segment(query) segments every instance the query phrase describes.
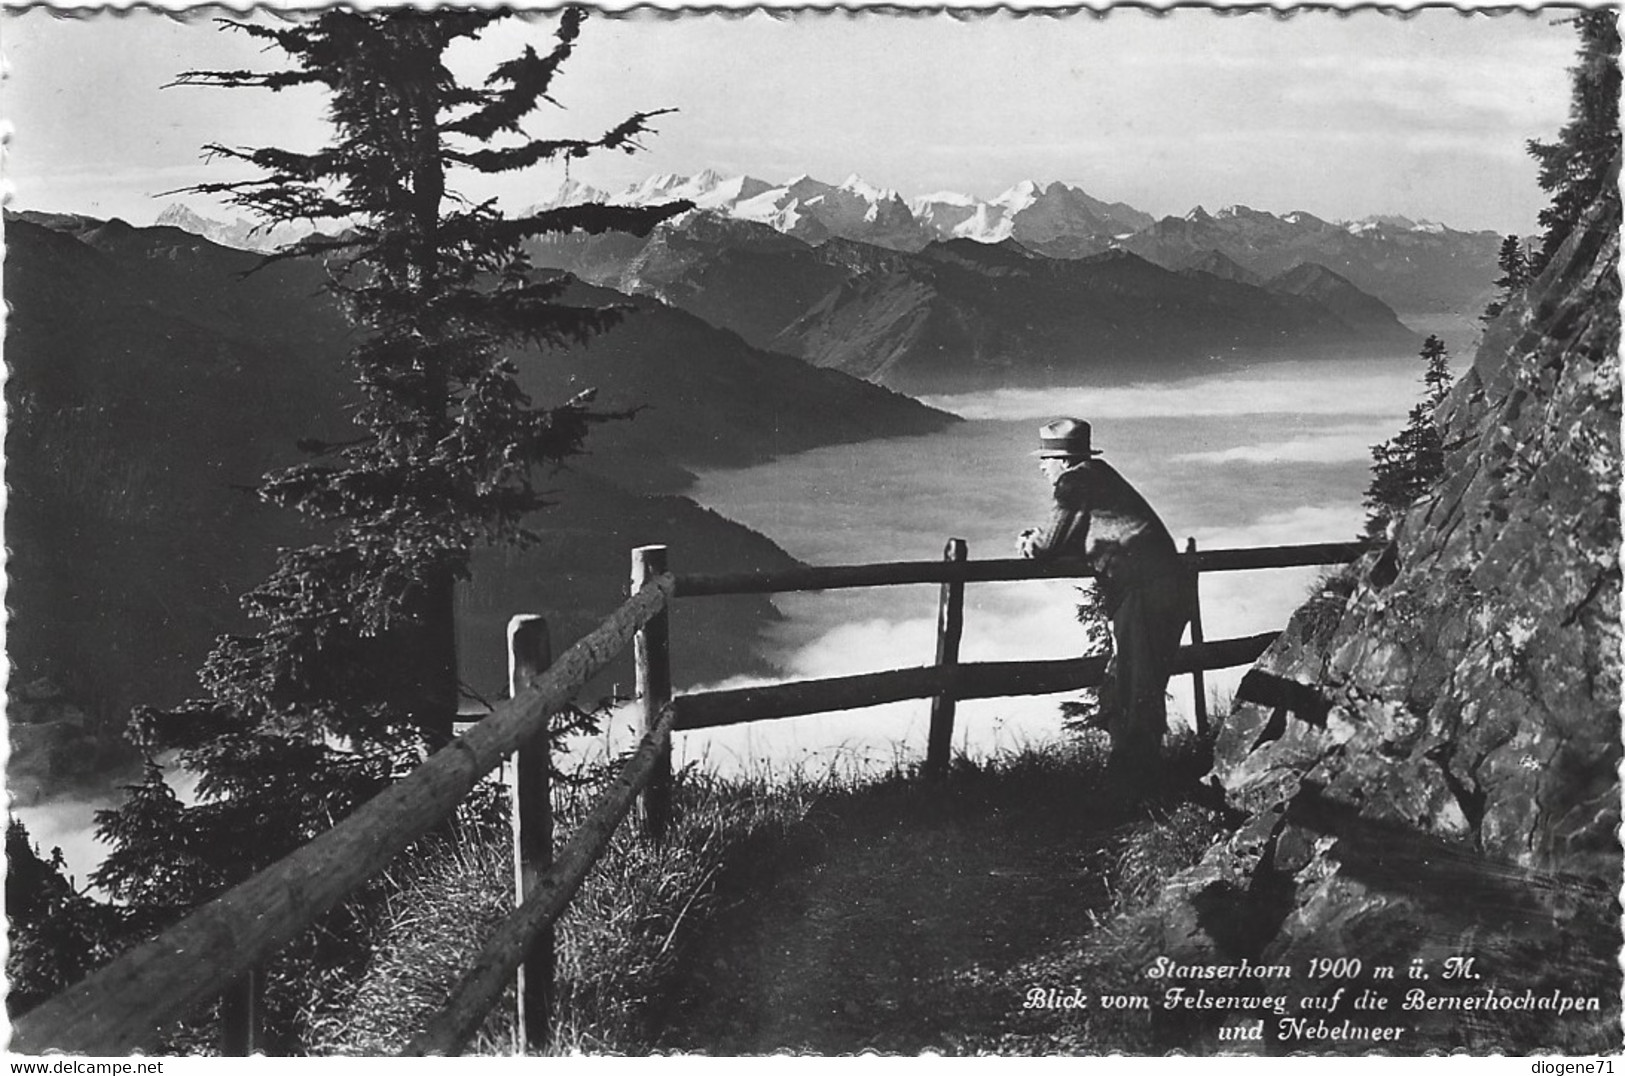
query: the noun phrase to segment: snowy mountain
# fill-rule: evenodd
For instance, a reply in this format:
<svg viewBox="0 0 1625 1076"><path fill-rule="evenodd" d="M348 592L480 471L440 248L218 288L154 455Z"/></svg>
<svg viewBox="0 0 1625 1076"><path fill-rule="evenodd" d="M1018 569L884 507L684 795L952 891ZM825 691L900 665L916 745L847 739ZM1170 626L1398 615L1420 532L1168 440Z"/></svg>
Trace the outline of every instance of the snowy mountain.
<svg viewBox="0 0 1625 1076"><path fill-rule="evenodd" d="M619 202L640 205L655 204L677 200L693 201L697 208L729 211L734 207L770 189L770 184L750 176L723 176L710 168L692 177L668 174L653 176L629 188L615 200Z"/></svg>
<svg viewBox="0 0 1625 1076"><path fill-rule="evenodd" d="M1306 263L1322 266L1403 313L1447 313L1474 318L1491 296L1501 236L1493 232L1460 232L1437 224L1398 217L1373 217L1353 223L1333 223L1301 211L1280 215L1233 204L1211 214L1199 205L1182 217L1168 216L1118 241L1118 245L1169 268L1184 268L1216 251L1265 280Z"/></svg>
<svg viewBox="0 0 1625 1076"><path fill-rule="evenodd" d="M672 223L683 227L704 216L761 226L816 247L837 239L913 254L939 241L972 240L986 245L1011 244L1049 258L1074 259L1122 248L1171 270L1193 269L1254 285L1307 262L1322 266L1400 311L1475 317L1492 295L1501 236L1490 232L1459 232L1437 223L1388 214L1334 223L1299 210L1279 215L1234 203L1212 213L1199 205L1183 216L1156 219L1122 202L1107 202L1067 183L1026 180L990 199L944 190L906 201L897 191L877 186L855 174L836 185L803 174L779 184L708 169L692 176L670 173L651 176L615 194L569 178L537 210L589 202L647 205L688 199L698 210ZM596 281L613 281L643 249L645 241L631 236L565 237L553 241L549 260ZM247 221L214 222L179 204L167 208L158 221L239 249L270 250L297 237L291 230L258 233ZM659 259L701 257L673 234Z"/></svg>
<svg viewBox="0 0 1625 1076"><path fill-rule="evenodd" d="M984 201L949 191L916 198L911 207L921 223L941 239L965 238L991 244L1011 239L1031 250L1054 257L1078 257L1105 251L1114 237L1129 234L1153 223L1153 218L1123 203L1107 203L1093 197L1081 189L1057 182L1046 185L1028 180L1014 186L992 200Z"/></svg>
<svg viewBox="0 0 1625 1076"><path fill-rule="evenodd" d="M1033 251L1055 257L1081 257L1105 251L1113 240L1151 225L1155 218L1123 203L1108 203L1066 183L1023 181L990 200L947 190L905 201L896 190L879 187L854 174L838 185L803 174L775 186L750 176L727 176L708 170L692 177L673 174L654 175L613 196L569 181L544 207L573 204L593 198L620 204L649 204L686 198L701 209L760 224L817 246L837 237L906 252L917 252L932 242L960 238L991 244L1012 240Z"/></svg>
<svg viewBox="0 0 1625 1076"><path fill-rule="evenodd" d="M557 208L592 203L604 203L621 200L609 193L598 188L567 178L561 185L555 196L546 203L544 208Z"/></svg>
<svg viewBox="0 0 1625 1076"><path fill-rule="evenodd" d="M1439 222L1423 220L1412 220L1403 216L1391 215L1374 215L1353 221L1343 222L1342 226L1352 234L1360 235L1381 232L1385 230L1397 232L1414 232L1430 234L1442 234L1451 230Z"/></svg>
<svg viewBox="0 0 1625 1076"><path fill-rule="evenodd" d="M937 236L945 238L960 237L972 238L993 232L995 225L991 217L991 206L969 195L948 191L942 191L917 197L910 202L911 211L922 226Z"/></svg>
<svg viewBox="0 0 1625 1076"><path fill-rule="evenodd" d="M854 174L836 187L807 176L797 177L783 186L764 191L734 206L731 214L741 219L768 224L780 231L817 244L835 236L898 250L919 250L929 243L933 237L924 229L896 191L875 187Z"/></svg>
<svg viewBox="0 0 1625 1076"><path fill-rule="evenodd" d="M310 233L311 228L300 228L290 225L281 225L268 229L239 217L228 223L206 218L182 203L171 203L160 213L155 222L156 227L173 227L230 248L260 252L271 252Z"/></svg>
<svg viewBox="0 0 1625 1076"><path fill-rule="evenodd" d="M1328 271L1289 275L1277 289L1218 253L1201 260L1201 269L1174 273L1119 248L1080 258L1053 258L1035 252L1011 237L993 244L959 236L908 253L835 236L813 244L763 223L699 211L661 224L636 249L604 237L549 237L530 246L535 264L580 273L623 292L651 296L737 334L751 346L794 356L906 392L925 393L1008 387L1082 384L1177 376L1209 368L1216 357L1255 361L1277 357L1334 358L1353 353L1413 353L1418 340L1382 305ZM825 204L817 190L804 183L791 193L798 206Z"/></svg>

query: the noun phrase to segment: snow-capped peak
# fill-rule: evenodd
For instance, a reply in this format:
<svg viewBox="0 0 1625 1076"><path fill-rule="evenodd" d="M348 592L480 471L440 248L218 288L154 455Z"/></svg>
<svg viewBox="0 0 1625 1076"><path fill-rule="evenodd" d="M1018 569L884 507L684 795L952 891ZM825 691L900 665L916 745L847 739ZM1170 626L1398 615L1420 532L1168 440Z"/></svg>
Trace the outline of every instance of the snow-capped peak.
<svg viewBox="0 0 1625 1076"><path fill-rule="evenodd" d="M549 204L554 207L560 207L609 201L611 196L607 192L567 177L560 185Z"/></svg>
<svg viewBox="0 0 1625 1076"><path fill-rule="evenodd" d="M1044 189L1040 182L1028 179L1017 183L992 200L990 204L1003 207L1012 215L1032 205L1039 197Z"/></svg>
<svg viewBox="0 0 1625 1076"><path fill-rule="evenodd" d="M1443 224L1424 220L1413 220L1405 216L1390 214L1375 214L1353 221L1341 222L1340 226L1352 234L1361 235L1384 229L1419 233L1440 234L1448 229Z"/></svg>
<svg viewBox="0 0 1625 1076"><path fill-rule="evenodd" d="M895 190L879 188L865 181L859 174L854 172L840 184L838 189L855 195L865 200L872 202L890 201L899 198Z"/></svg>
<svg viewBox="0 0 1625 1076"><path fill-rule="evenodd" d="M978 199L968 194L945 190L918 196L911 201L911 206L941 205L964 206L968 207L977 204Z"/></svg>
<svg viewBox="0 0 1625 1076"><path fill-rule="evenodd" d="M627 190L625 196L628 201L639 202L668 196L677 188L688 182L688 178L674 173L664 173L651 176Z"/></svg>

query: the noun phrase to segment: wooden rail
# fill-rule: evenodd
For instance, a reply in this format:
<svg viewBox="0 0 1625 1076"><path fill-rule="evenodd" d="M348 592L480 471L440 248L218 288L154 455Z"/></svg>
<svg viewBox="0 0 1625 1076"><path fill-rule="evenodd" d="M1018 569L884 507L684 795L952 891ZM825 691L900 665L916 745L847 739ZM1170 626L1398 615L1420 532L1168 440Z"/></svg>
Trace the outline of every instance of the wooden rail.
<svg viewBox="0 0 1625 1076"><path fill-rule="evenodd" d="M551 930L635 802L644 835L659 840L670 820L671 732L925 698L934 700L928 761L944 768L956 700L1068 691L1100 683L1107 664L1104 658L962 664L957 660L965 583L1089 576L1086 564L1021 560L967 561L963 542L952 541L943 560L714 575L670 575L662 546L634 551L633 597L549 666L545 624L521 616L510 628L511 698L423 764L322 835L68 990L13 1021L12 1049L20 1054L59 1050L96 1056L122 1056L150 1042L158 1029L226 992L225 1042L243 1050L256 1043L259 970L267 959L385 866L396 853L447 819L480 779L517 751L514 817L516 908L498 927L443 1009L413 1041L408 1053L450 1053L462 1047L510 983L519 977L519 1045L545 1045L553 965ZM943 587L936 663L927 667L672 697L666 610L674 597L937 582ZM645 736L641 744L554 859L546 757L549 719L634 639ZM1366 542L1187 552L1185 561L1194 573L1350 562L1371 548ZM1193 645L1180 649L1173 671L1183 673L1249 663L1271 644L1277 633L1203 643L1198 629Z"/></svg>
<svg viewBox="0 0 1625 1076"><path fill-rule="evenodd" d="M507 702L326 833L189 915L186 919L14 1021L11 1049L22 1054L58 1050L95 1056L123 1056L149 1042L160 1027L197 1009L258 966L386 865L396 853L446 819L481 778L532 736L545 733L548 717L622 650L638 629L666 606L674 583L670 575L657 578L568 651L522 695Z"/></svg>
<svg viewBox="0 0 1625 1076"><path fill-rule="evenodd" d="M687 694L676 698L678 731L860 708L950 693L960 699L969 699L1051 694L1100 685L1108 661L1104 656L1044 661L965 663L950 667L928 666L832 678ZM1181 648L1172 669L1177 674L1200 669L1226 668L1254 661L1279 636L1277 631Z"/></svg>
<svg viewBox="0 0 1625 1076"><path fill-rule="evenodd" d="M656 778L661 761L668 757L674 713L669 702L622 770L558 854L555 864L540 880L535 892L499 924L452 993L450 1000L404 1052L413 1055L455 1053L479 1027L525 959L533 938L554 925L632 807L634 798Z"/></svg>
<svg viewBox="0 0 1625 1076"><path fill-rule="evenodd" d="M1086 578L1095 574L1087 563L1071 559L1044 560L998 559L975 561L918 561L707 574L677 574L674 597L686 597L828 590L875 586L1013 581L1053 578ZM1200 551L1181 555L1189 569L1201 572L1248 570L1349 563L1374 547L1367 542L1343 542Z"/></svg>

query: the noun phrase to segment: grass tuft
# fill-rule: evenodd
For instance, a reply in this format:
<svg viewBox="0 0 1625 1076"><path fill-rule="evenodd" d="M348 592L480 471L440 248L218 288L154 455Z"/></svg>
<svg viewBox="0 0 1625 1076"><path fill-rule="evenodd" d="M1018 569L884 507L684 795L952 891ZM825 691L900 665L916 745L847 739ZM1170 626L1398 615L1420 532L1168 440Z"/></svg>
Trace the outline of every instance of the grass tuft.
<svg viewBox="0 0 1625 1076"><path fill-rule="evenodd" d="M834 776L789 772L739 780L724 779L690 768L675 775L675 822L665 842L643 842L632 825L623 825L559 923L553 1052L613 1053L645 1049L649 1018L690 937L724 904L722 881L746 865L764 863L783 837L833 785ZM397 858L378 883L382 893L369 938L370 956L360 976L318 987L307 1017L311 1053L371 1056L399 1051L438 1010L493 928L513 907L512 845L505 820L460 823L447 835L427 840ZM511 989L467 1048L470 1054L512 1053L516 1002ZM555 823L560 836L570 833L591 807L602 780L555 788Z"/></svg>
<svg viewBox="0 0 1625 1076"><path fill-rule="evenodd" d="M1186 802L1134 808L1112 802L1102 785L1108 743L1101 733L1016 748L991 759L956 758L946 781L923 783L917 764L902 760L880 775L773 767L745 777L721 777L691 766L675 774L673 826L664 842L645 842L630 824L622 825L559 924L552 1053L643 1054L660 1047L665 1026L688 1002L684 992L718 929L749 909L796 865L822 861L861 833L871 840L896 832L932 832L963 819L968 834L995 817L1028 819L1033 839L1075 846L1076 869L1103 878L1096 924L1153 901L1162 879L1194 861L1221 827L1213 814ZM327 985L308 1020L310 1053L377 1054L399 1051L437 1010L512 900L511 846L505 818L466 822L400 857L384 878L369 940L370 954L360 974ZM555 785L556 831L567 835L590 808L609 770L600 764L590 781ZM515 1002L511 990L467 1049L478 1054L512 1053ZM1173 756L1190 764L1202 745L1174 741Z"/></svg>

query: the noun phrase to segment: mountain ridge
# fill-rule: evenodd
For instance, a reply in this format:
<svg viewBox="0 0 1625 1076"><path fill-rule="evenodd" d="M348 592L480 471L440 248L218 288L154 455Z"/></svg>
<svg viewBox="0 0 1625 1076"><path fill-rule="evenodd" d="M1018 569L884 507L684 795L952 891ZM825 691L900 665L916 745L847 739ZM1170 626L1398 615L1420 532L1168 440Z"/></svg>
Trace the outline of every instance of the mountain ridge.
<svg viewBox="0 0 1625 1076"><path fill-rule="evenodd" d="M1063 385L1187 375L1211 368L1212 362L1378 350L1412 351L1419 339L1380 302L1329 276L1317 290L1171 272L1120 246L1075 258L1050 258L1009 237L995 244L954 236L908 252L835 236L815 245L761 223L698 211L656 228L638 250L570 236L531 244L532 260L625 292L653 296L739 334L752 344L912 393L938 393L1023 385Z"/></svg>
<svg viewBox="0 0 1625 1076"><path fill-rule="evenodd" d="M248 494L266 472L297 462L302 436L340 442L353 431L343 408L355 393L344 362L353 330L320 289L321 266L292 259L244 276L261 258L182 231L63 215L55 228L6 215L8 330L8 649L15 687L45 682L113 743L133 704L173 705L195 689L194 675L215 635L250 630L236 599L268 573L276 550L318 540L318 530L295 514L273 509ZM458 600L461 678L489 698L506 679L503 624L516 611L546 614L558 638L578 637L621 601L632 545L667 543L686 571L772 569L796 563L767 539L680 496L695 466L737 466L840 440L929 432L958 420L884 390L783 356L766 355L682 312L582 285L571 292L574 300L632 307L625 321L581 350L517 357L523 384L536 398L559 399L593 383L616 408L652 407L594 430L586 455L539 479L554 503L532 524L543 540L527 550L483 550ZM771 671L755 649L778 614L765 596L697 602L674 661L685 681ZM599 687L629 680L629 667L609 670ZM13 774L28 770L29 760L13 755Z"/></svg>
<svg viewBox="0 0 1625 1076"><path fill-rule="evenodd" d="M1305 261L1325 265L1404 314L1447 314L1473 320L1493 295L1500 232L1455 230L1441 223L1382 213L1355 220L1330 221L1297 209L1278 214L1232 203L1211 214L1199 204L1182 216L1155 217L1123 202L1101 199L1062 181L1021 180L991 199L943 190L910 198L852 175L836 185L803 174L777 184L751 176L707 169L692 176L669 173L650 176L615 194L568 178L537 209L596 201L643 205L687 199L702 211L763 224L815 246L840 237L914 254L934 241L962 238L993 244L1013 239L1029 249L1056 258L1082 258L1122 244L1168 269L1180 269L1206 250L1217 249L1256 275L1270 278ZM165 209L166 220L225 242L249 245L282 241L276 237L254 240L244 222L211 222L180 206Z"/></svg>

